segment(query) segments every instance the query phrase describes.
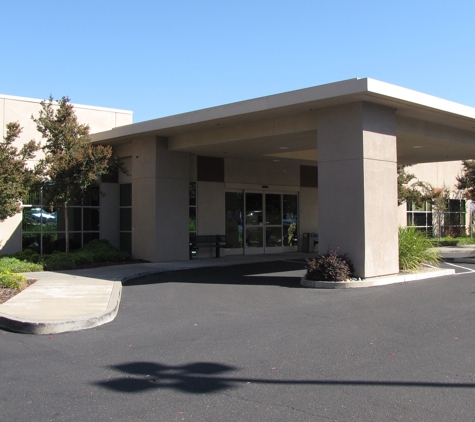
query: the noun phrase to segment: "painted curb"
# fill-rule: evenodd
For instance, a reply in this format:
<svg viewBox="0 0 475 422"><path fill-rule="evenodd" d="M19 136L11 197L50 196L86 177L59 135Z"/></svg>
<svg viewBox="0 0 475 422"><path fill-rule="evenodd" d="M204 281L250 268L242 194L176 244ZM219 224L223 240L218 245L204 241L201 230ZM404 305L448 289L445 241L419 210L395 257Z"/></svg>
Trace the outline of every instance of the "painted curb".
<svg viewBox="0 0 475 422"><path fill-rule="evenodd" d="M303 287L326 289L341 289L358 288L382 286L392 284L408 282L456 274L454 269L444 269L442 270L433 271L411 274L393 275L380 277L359 281L335 282L331 282L308 280L303 276L300 283Z"/></svg>

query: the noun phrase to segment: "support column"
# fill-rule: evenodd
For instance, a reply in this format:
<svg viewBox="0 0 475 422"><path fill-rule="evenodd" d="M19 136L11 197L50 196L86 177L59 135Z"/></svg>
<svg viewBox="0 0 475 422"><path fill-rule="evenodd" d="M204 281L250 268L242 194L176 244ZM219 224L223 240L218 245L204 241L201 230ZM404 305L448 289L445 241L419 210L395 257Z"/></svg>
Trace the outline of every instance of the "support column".
<svg viewBox="0 0 475 422"><path fill-rule="evenodd" d="M354 265L356 276L364 278L393 274L399 272L398 257L397 169L396 122L394 109L363 102L327 108L319 113L318 122L319 189L319 254L338 249L341 254L347 253Z"/></svg>
<svg viewBox="0 0 475 422"><path fill-rule="evenodd" d="M189 158L188 153L169 152L166 138L149 137L133 141L132 167L132 249L134 257L145 259L154 262L189 259L189 229L188 225L189 211Z"/></svg>

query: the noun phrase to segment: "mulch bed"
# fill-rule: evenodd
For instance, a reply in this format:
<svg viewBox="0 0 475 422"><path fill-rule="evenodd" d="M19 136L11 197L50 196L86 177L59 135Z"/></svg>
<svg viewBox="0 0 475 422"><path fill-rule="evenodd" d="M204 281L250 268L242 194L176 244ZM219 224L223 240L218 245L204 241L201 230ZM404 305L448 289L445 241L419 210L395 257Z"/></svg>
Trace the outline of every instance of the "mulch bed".
<svg viewBox="0 0 475 422"><path fill-rule="evenodd" d="M0 287L0 304L4 303L5 302L21 292L21 290L14 289L8 288L4 288ZM27 285L25 288L31 285L37 281L38 280L32 279L28 280L27 281Z"/></svg>
<svg viewBox="0 0 475 422"><path fill-rule="evenodd" d="M150 261L142 260L133 260L135 261L119 262L112 262L98 263L86 265L78 266L77 270L78 269L82 269L102 267L106 266L121 265L140 263L146 263ZM0 305L15 296L21 292L21 290L12 289L8 288L4 288L0 287ZM32 279L27 281L27 287L37 281L37 280Z"/></svg>

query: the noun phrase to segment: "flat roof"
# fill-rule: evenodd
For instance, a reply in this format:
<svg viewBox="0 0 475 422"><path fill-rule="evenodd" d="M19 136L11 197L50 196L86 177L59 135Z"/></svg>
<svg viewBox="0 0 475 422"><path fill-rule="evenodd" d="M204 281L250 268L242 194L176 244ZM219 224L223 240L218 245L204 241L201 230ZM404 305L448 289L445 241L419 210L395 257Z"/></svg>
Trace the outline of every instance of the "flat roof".
<svg viewBox="0 0 475 422"><path fill-rule="evenodd" d="M129 110L112 108L87 105L71 103L75 108L92 110L112 112L116 112L124 114L133 114L133 111ZM18 101L28 102L35 103L39 103L44 100L32 98L0 94L0 99L4 99Z"/></svg>
<svg viewBox="0 0 475 422"><path fill-rule="evenodd" d="M272 119L287 115L297 114L305 111L353 102L366 101L394 108L398 116L409 117L471 131L475 131L475 108L370 78L356 78L338 82L232 103L127 125L91 135L92 142L114 142L126 141L140 136L153 135L169 137L189 132L207 130L221 126L228 126L260 120Z"/></svg>

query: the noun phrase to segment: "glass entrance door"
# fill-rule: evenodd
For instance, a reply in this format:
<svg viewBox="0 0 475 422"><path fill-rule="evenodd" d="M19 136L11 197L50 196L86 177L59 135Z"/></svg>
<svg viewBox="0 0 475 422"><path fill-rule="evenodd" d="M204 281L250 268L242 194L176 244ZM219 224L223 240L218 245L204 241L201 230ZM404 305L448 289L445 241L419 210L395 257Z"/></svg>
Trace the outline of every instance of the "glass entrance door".
<svg viewBox="0 0 475 422"><path fill-rule="evenodd" d="M297 211L298 198L297 194L288 194L238 191L240 192L226 192L225 197L227 254L259 254L297 251Z"/></svg>
<svg viewBox="0 0 475 422"><path fill-rule="evenodd" d="M264 235L265 236L264 243L265 253L273 253L282 252L282 195L278 194L264 194L265 208Z"/></svg>
<svg viewBox="0 0 475 422"><path fill-rule="evenodd" d="M282 195L269 193L255 193L247 192L245 196L245 254L282 253Z"/></svg>
<svg viewBox="0 0 475 422"><path fill-rule="evenodd" d="M251 193L247 192L245 195L245 253L257 253L255 254L264 253L264 238L263 234L264 224L263 201L263 193Z"/></svg>

